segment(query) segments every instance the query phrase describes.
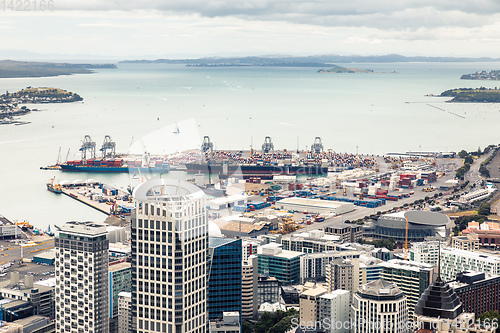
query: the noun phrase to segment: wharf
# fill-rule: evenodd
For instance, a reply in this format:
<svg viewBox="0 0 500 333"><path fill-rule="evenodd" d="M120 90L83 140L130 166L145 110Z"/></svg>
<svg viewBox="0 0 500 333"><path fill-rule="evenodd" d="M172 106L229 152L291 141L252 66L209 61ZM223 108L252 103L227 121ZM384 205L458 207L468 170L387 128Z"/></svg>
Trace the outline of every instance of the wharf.
<svg viewBox="0 0 500 333"><path fill-rule="evenodd" d="M131 195L126 192L108 185L100 183L96 184L68 185L62 185L62 193L67 196L72 198L107 215L112 215L125 219L126 216L130 216L131 211L135 206L135 202Z"/></svg>

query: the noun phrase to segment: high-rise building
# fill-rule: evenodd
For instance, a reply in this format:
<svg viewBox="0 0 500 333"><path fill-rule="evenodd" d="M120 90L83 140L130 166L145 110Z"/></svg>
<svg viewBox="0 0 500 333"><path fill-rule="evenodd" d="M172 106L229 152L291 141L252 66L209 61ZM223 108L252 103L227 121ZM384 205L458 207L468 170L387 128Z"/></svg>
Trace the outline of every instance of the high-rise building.
<svg viewBox="0 0 500 333"><path fill-rule="evenodd" d="M120 263L115 263L110 265L108 269L109 273L109 301L110 333L118 332L118 296L120 292L131 292L131 264L127 262L122 262Z"/></svg>
<svg viewBox="0 0 500 333"><path fill-rule="evenodd" d="M278 280L274 277L267 276L263 275L258 275L258 283L257 281L258 291L257 306L260 307L264 303L271 303L271 304L279 302L280 291L279 284Z"/></svg>
<svg viewBox="0 0 500 333"><path fill-rule="evenodd" d="M463 310L468 313L482 314L488 311L492 312L496 311L500 311L500 276L488 274L481 272L476 272L471 271L467 272L458 273L456 280L449 283L448 284L459 297L463 305Z"/></svg>
<svg viewBox="0 0 500 333"><path fill-rule="evenodd" d="M393 283L387 282L383 280L376 280L361 286L354 295L351 307L351 332L356 333L385 333L389 332L394 333L408 333L408 312L405 294Z"/></svg>
<svg viewBox="0 0 500 333"><path fill-rule="evenodd" d="M299 282L300 274L300 256L304 255L304 253L292 251L282 250L281 245L274 243L269 243L258 248L258 273L268 275L276 278L281 284L291 284Z"/></svg>
<svg viewBox="0 0 500 333"><path fill-rule="evenodd" d="M415 308L415 314L417 333L425 333L429 332L442 333L494 333L496 330L494 323L487 321L475 323L475 314L463 312L463 305L454 290L438 276L435 282L429 286L421 296Z"/></svg>
<svg viewBox="0 0 500 333"><path fill-rule="evenodd" d="M257 316L258 306L258 258L256 255L251 255L248 259L243 261L242 270L242 318L247 319L253 318Z"/></svg>
<svg viewBox="0 0 500 333"><path fill-rule="evenodd" d="M346 290L336 290L329 293L321 295L319 298L319 313L318 320L322 325L323 330L328 333L349 333L350 301L350 292Z"/></svg>
<svg viewBox="0 0 500 333"><path fill-rule="evenodd" d="M131 317L131 292L120 292L118 295L118 333L130 333Z"/></svg>
<svg viewBox="0 0 500 333"><path fill-rule="evenodd" d="M316 281L320 282L325 281L326 277L326 267L334 260L339 258L344 259L354 259L360 257L360 251L326 251L328 252L316 253L309 253L304 255L300 257L300 279L301 283L305 283L307 281Z"/></svg>
<svg viewBox="0 0 500 333"><path fill-rule="evenodd" d="M479 249L479 239L478 234L474 233L470 233L462 236L458 236L452 237L452 242L451 247L463 250L473 251Z"/></svg>
<svg viewBox="0 0 500 333"><path fill-rule="evenodd" d="M413 312L420 296L434 280L437 272L437 268L430 264L420 263L396 259L391 260L380 264L383 268L382 275L382 279L391 283L395 283L400 290L405 294L407 299L408 317L410 321L413 321Z"/></svg>
<svg viewBox="0 0 500 333"><path fill-rule="evenodd" d="M307 283L305 287L303 292L301 292L299 296L300 312L299 316L300 320L300 326L306 326L310 323L314 323L318 322L319 310L319 297L322 295L327 293L327 289L320 286L313 285L311 289L306 286L313 283Z"/></svg>
<svg viewBox="0 0 500 333"><path fill-rule="evenodd" d="M144 333L149 332L196 333L205 333L207 329L207 284L208 228L205 193L193 184L177 180L163 179L154 179L141 184L134 189L133 195L136 200L136 207L131 226L132 236L132 332Z"/></svg>
<svg viewBox="0 0 500 333"><path fill-rule="evenodd" d="M326 280L328 292L331 292L338 289L347 290L353 293L364 283L366 283L366 271L360 270L360 259L344 259L336 258L334 261L327 265L326 276Z"/></svg>
<svg viewBox="0 0 500 333"><path fill-rule="evenodd" d="M241 313L242 307L242 243L241 239L232 239L213 237L209 237L209 255L208 268L209 272L208 285L208 314L209 320L223 319L223 312L234 312Z"/></svg>
<svg viewBox="0 0 500 333"><path fill-rule="evenodd" d="M500 256L498 255L480 251L469 251L452 248L441 248L441 276L444 281L451 281L455 280L457 274L466 271L472 271L483 272L495 275L500 275Z"/></svg>
<svg viewBox="0 0 500 333"><path fill-rule="evenodd" d="M59 236L55 240L56 256L55 265L56 287L55 295L56 313L56 332L79 332L83 331L99 333L105 333L109 331L108 285L108 252L109 242L107 238L106 225L92 222L74 222L68 222L60 228Z"/></svg>
<svg viewBox="0 0 500 333"><path fill-rule="evenodd" d="M430 241L426 242L419 242L413 243L411 249L409 250L410 254L410 260L419 263L425 263L435 265L437 265L438 261L439 253L439 246L440 242L436 241Z"/></svg>

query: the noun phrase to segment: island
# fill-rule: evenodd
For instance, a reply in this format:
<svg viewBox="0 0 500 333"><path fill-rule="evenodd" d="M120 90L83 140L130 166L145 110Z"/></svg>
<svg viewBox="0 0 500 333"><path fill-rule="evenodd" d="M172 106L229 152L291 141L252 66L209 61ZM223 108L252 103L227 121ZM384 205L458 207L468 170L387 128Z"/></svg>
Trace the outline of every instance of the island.
<svg viewBox="0 0 500 333"><path fill-rule="evenodd" d="M322 69L318 70L318 73L373 73L373 70L360 69L354 68L348 68L336 65L332 65L334 66L328 69Z"/></svg>
<svg viewBox="0 0 500 333"><path fill-rule="evenodd" d="M0 124L11 124L20 125L30 123L28 122L23 122L13 118L15 116L21 116L29 113L32 111L22 104L35 104L58 103L67 103L81 101L84 99L78 94L57 88L47 87L28 87L17 92L11 93L7 92L0 96ZM33 109L34 112L37 109Z"/></svg>
<svg viewBox="0 0 500 333"><path fill-rule="evenodd" d="M2 60L0 63L0 78L10 78L33 77L45 77L76 74L93 74L95 69L108 68L117 68L115 64L79 64L61 63L39 62L13 61L11 60Z"/></svg>
<svg viewBox="0 0 500 333"><path fill-rule="evenodd" d="M472 74L465 74L461 76L461 79L466 80L500 80L500 70L493 70L489 72L489 73L485 71L476 72Z"/></svg>
<svg viewBox="0 0 500 333"><path fill-rule="evenodd" d="M451 89L443 92L437 96L444 97L454 97L446 102L463 103L500 103L500 90L482 87L478 88L463 88Z"/></svg>

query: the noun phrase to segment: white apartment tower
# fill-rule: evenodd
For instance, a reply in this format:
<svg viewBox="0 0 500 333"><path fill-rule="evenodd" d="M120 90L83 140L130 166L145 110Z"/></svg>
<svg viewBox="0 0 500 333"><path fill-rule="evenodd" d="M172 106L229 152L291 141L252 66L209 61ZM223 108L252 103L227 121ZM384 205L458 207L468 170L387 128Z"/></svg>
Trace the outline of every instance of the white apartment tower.
<svg viewBox="0 0 500 333"><path fill-rule="evenodd" d="M56 321L56 332L85 332L104 333L109 332L108 281L108 254L109 242L107 238L106 225L92 222L67 222L61 229L55 240L56 255L55 264L56 288L55 293Z"/></svg>
<svg viewBox="0 0 500 333"><path fill-rule="evenodd" d="M204 192L194 185L186 182L168 179L154 179L137 186L132 194L136 200L136 209L132 221L132 314L132 332L205 333L207 329L207 265L208 243L208 224Z"/></svg>
<svg viewBox="0 0 500 333"><path fill-rule="evenodd" d="M398 288L396 284L387 282L383 280L375 280L360 287L354 295L351 307L351 317L352 323L351 332L356 333L408 333L408 312L406 300L406 296Z"/></svg>
<svg viewBox="0 0 500 333"><path fill-rule="evenodd" d="M130 311L131 305L131 292L120 292L118 295L118 333L130 333L130 319L131 315Z"/></svg>

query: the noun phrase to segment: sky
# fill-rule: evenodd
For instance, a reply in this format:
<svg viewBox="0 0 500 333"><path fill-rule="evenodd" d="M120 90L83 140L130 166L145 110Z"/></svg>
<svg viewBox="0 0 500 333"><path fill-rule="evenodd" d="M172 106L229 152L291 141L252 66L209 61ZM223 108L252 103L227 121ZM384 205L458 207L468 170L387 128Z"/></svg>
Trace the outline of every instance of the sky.
<svg viewBox="0 0 500 333"><path fill-rule="evenodd" d="M0 58L17 55L16 51L28 51L52 56L65 55L128 59L182 58L187 57L263 55L315 55L319 54L364 55L400 54L410 56L500 57L500 0L350 0L300 0L76 0L24 0L20 6L21 0L0 0ZM31 53L24 53L24 57L29 57Z"/></svg>

